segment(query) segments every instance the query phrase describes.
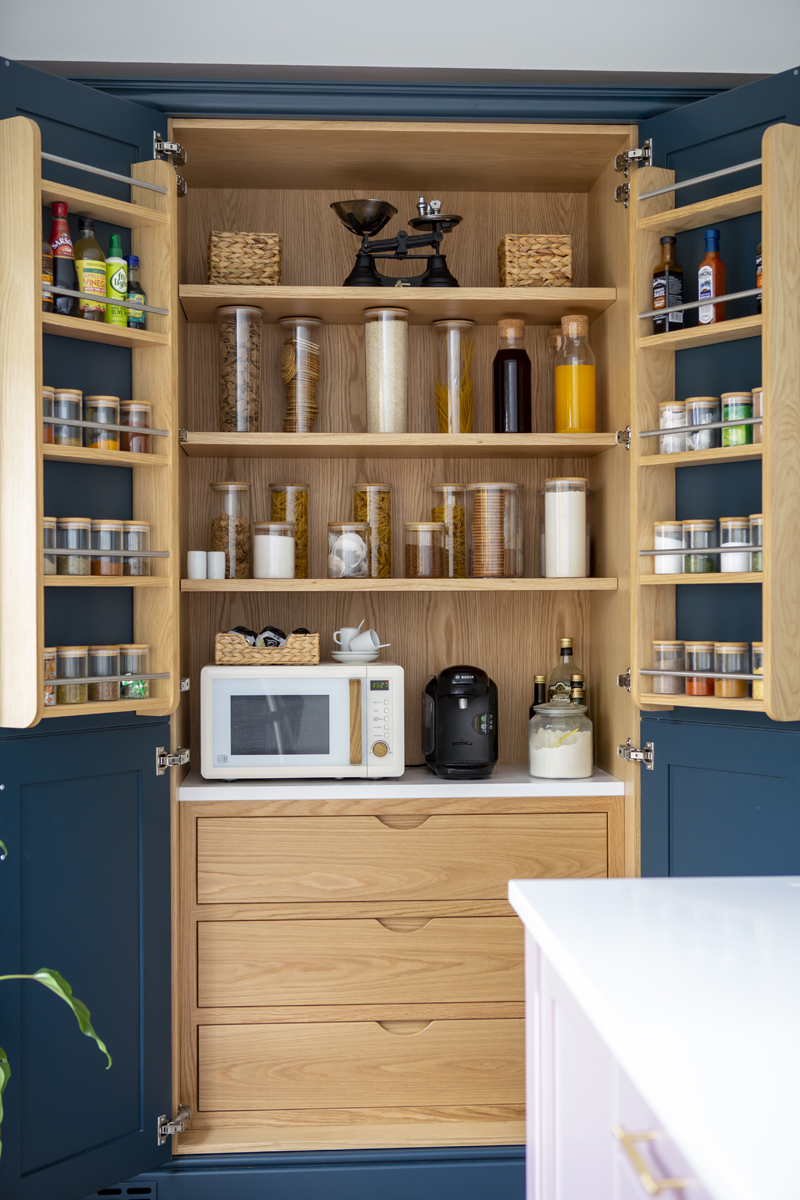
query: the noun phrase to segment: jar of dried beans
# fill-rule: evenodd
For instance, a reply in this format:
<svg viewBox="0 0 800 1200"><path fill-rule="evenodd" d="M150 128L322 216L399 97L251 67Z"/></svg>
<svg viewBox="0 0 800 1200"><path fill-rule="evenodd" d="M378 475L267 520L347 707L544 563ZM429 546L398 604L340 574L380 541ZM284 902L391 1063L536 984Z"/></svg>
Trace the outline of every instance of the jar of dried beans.
<svg viewBox="0 0 800 1200"><path fill-rule="evenodd" d="M250 507L251 484L241 481L223 481L211 483L212 503L212 514L210 530L210 552L225 552L225 578L250 578L251 536Z"/></svg>
<svg viewBox="0 0 800 1200"><path fill-rule="evenodd" d="M270 520L275 521L285 521L292 522L294 526L294 578L304 579L309 577L309 484L272 484L270 488Z"/></svg>
<svg viewBox="0 0 800 1200"><path fill-rule="evenodd" d="M445 578L445 549L446 527L443 523L433 522L405 523L405 577L410 579L417 578Z"/></svg>
<svg viewBox="0 0 800 1200"><path fill-rule="evenodd" d="M226 306L218 310L219 388L220 432L256 432L260 430L261 392L261 354L263 315L260 309L253 307Z"/></svg>
<svg viewBox="0 0 800 1200"><path fill-rule="evenodd" d="M354 484L353 489L353 514L354 520L368 523L370 531L369 578L392 578L392 535L391 508L392 490L390 484L375 484Z"/></svg>
<svg viewBox="0 0 800 1200"><path fill-rule="evenodd" d="M92 544L91 575L114 576L122 576L122 522L114 520L92 520L91 525L91 538Z"/></svg>
<svg viewBox="0 0 800 1200"><path fill-rule="evenodd" d="M432 497L431 520L445 525L445 555L444 576L451 578L466 578L466 491L463 485L440 484L431 486Z"/></svg>
<svg viewBox="0 0 800 1200"><path fill-rule="evenodd" d="M88 669L87 673L89 677L111 677L120 675L120 665L119 646L88 646ZM88 698L90 702L107 701L115 701L120 699L120 684L118 680L104 678L100 681L88 684Z"/></svg>
<svg viewBox="0 0 800 1200"><path fill-rule="evenodd" d="M407 423L408 350L408 311L401 308L383 307L369 309L364 312L365 328L367 414L367 433L406 433Z"/></svg>
<svg viewBox="0 0 800 1200"><path fill-rule="evenodd" d="M319 319L311 317L286 317L277 322L285 332L280 362L281 377L285 386L286 404L283 428L284 433L305 433L313 431L318 413L317 391L320 377L320 349L318 327L322 324Z"/></svg>

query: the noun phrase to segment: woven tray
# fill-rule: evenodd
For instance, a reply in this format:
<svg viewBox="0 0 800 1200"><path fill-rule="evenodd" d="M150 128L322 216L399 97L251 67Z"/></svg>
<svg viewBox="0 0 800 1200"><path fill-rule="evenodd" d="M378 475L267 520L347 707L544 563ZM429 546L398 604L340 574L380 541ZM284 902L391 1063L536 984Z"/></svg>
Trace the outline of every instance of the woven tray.
<svg viewBox="0 0 800 1200"><path fill-rule="evenodd" d="M272 233L221 231L213 231L209 234L208 249L208 280L213 284L279 285L281 278L281 240L278 234Z"/></svg>
<svg viewBox="0 0 800 1200"><path fill-rule="evenodd" d="M572 235L541 235L509 234L504 237L498 246L498 261L500 285L506 287L541 287L572 286Z"/></svg>
<svg viewBox="0 0 800 1200"><path fill-rule="evenodd" d="M249 645L243 635L234 633L217 633L215 641L215 664L220 665L252 666L263 665L317 665L320 660L318 633L304 635L290 634L285 646L280 648L253 647Z"/></svg>

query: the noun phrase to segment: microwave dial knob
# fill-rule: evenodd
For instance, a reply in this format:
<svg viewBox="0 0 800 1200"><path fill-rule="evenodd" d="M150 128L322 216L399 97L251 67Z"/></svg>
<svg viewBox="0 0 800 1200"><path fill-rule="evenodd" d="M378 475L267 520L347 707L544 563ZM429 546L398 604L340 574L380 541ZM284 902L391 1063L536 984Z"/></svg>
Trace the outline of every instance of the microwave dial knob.
<svg viewBox="0 0 800 1200"><path fill-rule="evenodd" d="M382 741L378 741L373 745L372 750L373 755L380 758L384 757L388 752L388 747L386 743Z"/></svg>

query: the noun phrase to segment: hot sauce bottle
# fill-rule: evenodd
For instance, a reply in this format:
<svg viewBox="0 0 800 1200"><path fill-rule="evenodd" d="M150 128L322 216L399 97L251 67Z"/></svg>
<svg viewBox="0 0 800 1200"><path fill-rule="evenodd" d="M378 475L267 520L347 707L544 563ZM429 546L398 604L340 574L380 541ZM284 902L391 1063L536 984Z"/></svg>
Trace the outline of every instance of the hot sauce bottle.
<svg viewBox="0 0 800 1200"><path fill-rule="evenodd" d="M653 274L653 309L657 310L682 304L684 300L683 277L683 268L674 260L676 238L672 235L660 238L661 252L661 259L655 268ZM653 318L653 333L661 333L684 328L684 312L677 312Z"/></svg>
<svg viewBox="0 0 800 1200"><path fill-rule="evenodd" d="M756 251L756 286L759 290L763 287L762 280L763 259L762 254L762 243L759 241ZM756 299L756 310L759 315L762 311L762 293L760 292Z"/></svg>
<svg viewBox="0 0 800 1200"><path fill-rule="evenodd" d="M73 246L66 218L68 205L64 202L52 202L53 221L49 239L52 252L53 270L53 285L77 291L78 285ZM63 315L77 316L79 312L79 301L75 296L55 295L55 312Z"/></svg>
<svg viewBox="0 0 800 1200"><path fill-rule="evenodd" d="M698 272L698 301L725 294L726 284L726 268L719 255L719 230L709 229L705 231L706 254L700 265ZM726 321L726 304L703 304L698 311L699 324L704 325Z"/></svg>

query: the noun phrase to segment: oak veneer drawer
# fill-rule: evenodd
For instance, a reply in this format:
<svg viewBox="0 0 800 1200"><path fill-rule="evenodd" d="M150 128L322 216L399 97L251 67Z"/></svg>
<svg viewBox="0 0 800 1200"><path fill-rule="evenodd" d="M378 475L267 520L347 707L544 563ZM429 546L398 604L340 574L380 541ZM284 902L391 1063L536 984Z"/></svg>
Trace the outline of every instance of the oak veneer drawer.
<svg viewBox="0 0 800 1200"><path fill-rule="evenodd" d="M200 1007L365 1003L514 1001L524 999L523 964L524 929L516 917L444 918L418 921L411 918L338 920L201 921L198 925L198 993Z"/></svg>
<svg viewBox="0 0 800 1200"><path fill-rule="evenodd" d="M293 901L487 899L505 898L510 878L599 877L607 876L607 829L605 813L532 815L433 815L414 828L395 828L376 816L340 817L298 817L202 818L197 819L198 902L286 902Z"/></svg>
<svg viewBox="0 0 800 1200"><path fill-rule="evenodd" d="M199 1031L199 1106L202 1111L223 1111L431 1105L520 1104L524 1102L524 1021L511 1019L416 1022L369 1022L280 1025L200 1026Z"/></svg>

